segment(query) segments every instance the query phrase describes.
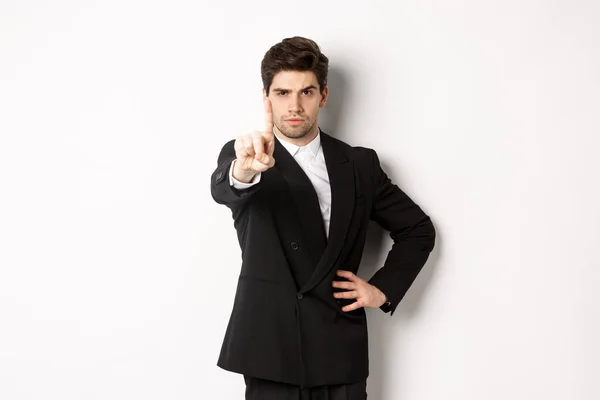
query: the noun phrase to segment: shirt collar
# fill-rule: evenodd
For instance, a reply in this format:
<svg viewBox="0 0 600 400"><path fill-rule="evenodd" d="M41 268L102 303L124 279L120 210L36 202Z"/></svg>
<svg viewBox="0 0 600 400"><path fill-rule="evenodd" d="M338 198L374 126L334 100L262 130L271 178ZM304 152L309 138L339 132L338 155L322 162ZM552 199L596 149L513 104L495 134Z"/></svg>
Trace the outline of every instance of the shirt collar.
<svg viewBox="0 0 600 400"><path fill-rule="evenodd" d="M320 129L319 127L316 137L309 143L305 146L312 154L312 155L316 157L321 146ZM294 144L281 139L276 135L274 135L279 141L282 146L285 147L288 152L294 157L298 151L300 147Z"/></svg>

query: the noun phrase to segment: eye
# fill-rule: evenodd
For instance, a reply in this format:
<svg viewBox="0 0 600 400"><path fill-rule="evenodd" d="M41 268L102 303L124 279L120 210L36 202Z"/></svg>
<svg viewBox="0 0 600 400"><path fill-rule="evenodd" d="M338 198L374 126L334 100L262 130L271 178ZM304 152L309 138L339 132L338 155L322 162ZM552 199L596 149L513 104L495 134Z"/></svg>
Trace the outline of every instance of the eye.
<svg viewBox="0 0 600 400"><path fill-rule="evenodd" d="M285 91L280 91L279 90L278 95L284 95L288 93Z"/></svg>
<svg viewBox="0 0 600 400"><path fill-rule="evenodd" d="M311 90L304 90L303 92L304 94L309 95L313 93L313 91Z"/></svg>

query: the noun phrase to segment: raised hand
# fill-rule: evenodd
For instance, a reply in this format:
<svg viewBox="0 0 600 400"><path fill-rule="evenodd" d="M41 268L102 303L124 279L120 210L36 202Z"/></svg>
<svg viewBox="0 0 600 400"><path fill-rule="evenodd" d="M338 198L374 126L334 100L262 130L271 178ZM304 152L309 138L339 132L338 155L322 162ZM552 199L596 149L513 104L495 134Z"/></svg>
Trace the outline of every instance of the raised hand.
<svg viewBox="0 0 600 400"><path fill-rule="evenodd" d="M236 160L234 164L233 175L236 180L243 182L250 182L257 173L263 172L274 166L275 162L273 155L275 144L275 139L273 131L273 119L272 106L269 99L265 96L264 100L265 120L265 126L263 131L257 131L241 135L236 140L234 146L236 154Z"/></svg>

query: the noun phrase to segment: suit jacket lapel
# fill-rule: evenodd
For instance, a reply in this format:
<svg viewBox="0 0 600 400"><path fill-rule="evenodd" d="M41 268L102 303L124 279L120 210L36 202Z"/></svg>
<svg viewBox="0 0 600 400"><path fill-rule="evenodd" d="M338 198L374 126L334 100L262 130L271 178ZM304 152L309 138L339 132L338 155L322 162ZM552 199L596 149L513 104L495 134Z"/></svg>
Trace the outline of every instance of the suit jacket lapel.
<svg viewBox="0 0 600 400"><path fill-rule="evenodd" d="M307 245L312 266L316 265L321 258L327 243L322 215L321 213L317 194L311 182L305 173L292 156L277 140L275 140L274 157L276 161L275 166L287 182L297 209L302 233ZM300 285L305 282L299 282Z"/></svg>
<svg viewBox="0 0 600 400"><path fill-rule="evenodd" d="M329 239L325 250L308 282L301 287L302 292L309 291L320 282L331 269L341 255L341 252L353 212L355 195L354 170L353 162L346 157L340 144L321 130L321 142L330 182L332 200Z"/></svg>

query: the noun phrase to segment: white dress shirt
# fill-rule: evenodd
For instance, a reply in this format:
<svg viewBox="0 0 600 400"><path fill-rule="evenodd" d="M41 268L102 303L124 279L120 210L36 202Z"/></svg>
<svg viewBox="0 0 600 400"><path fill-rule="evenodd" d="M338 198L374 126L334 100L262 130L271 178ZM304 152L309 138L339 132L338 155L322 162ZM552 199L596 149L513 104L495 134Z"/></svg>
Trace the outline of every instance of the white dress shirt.
<svg viewBox="0 0 600 400"><path fill-rule="evenodd" d="M280 144L289 152L303 170L311 182L315 190L317 195L324 224L326 236L328 237L331 211L331 194L330 183L323 152L321 144L320 129L317 136L309 143L305 146L298 146L281 139L275 135ZM240 182L233 177L233 170L234 160L231 165L229 175L229 179L230 185L237 189L246 189L260 182L261 173L256 174L250 183L244 183Z"/></svg>

